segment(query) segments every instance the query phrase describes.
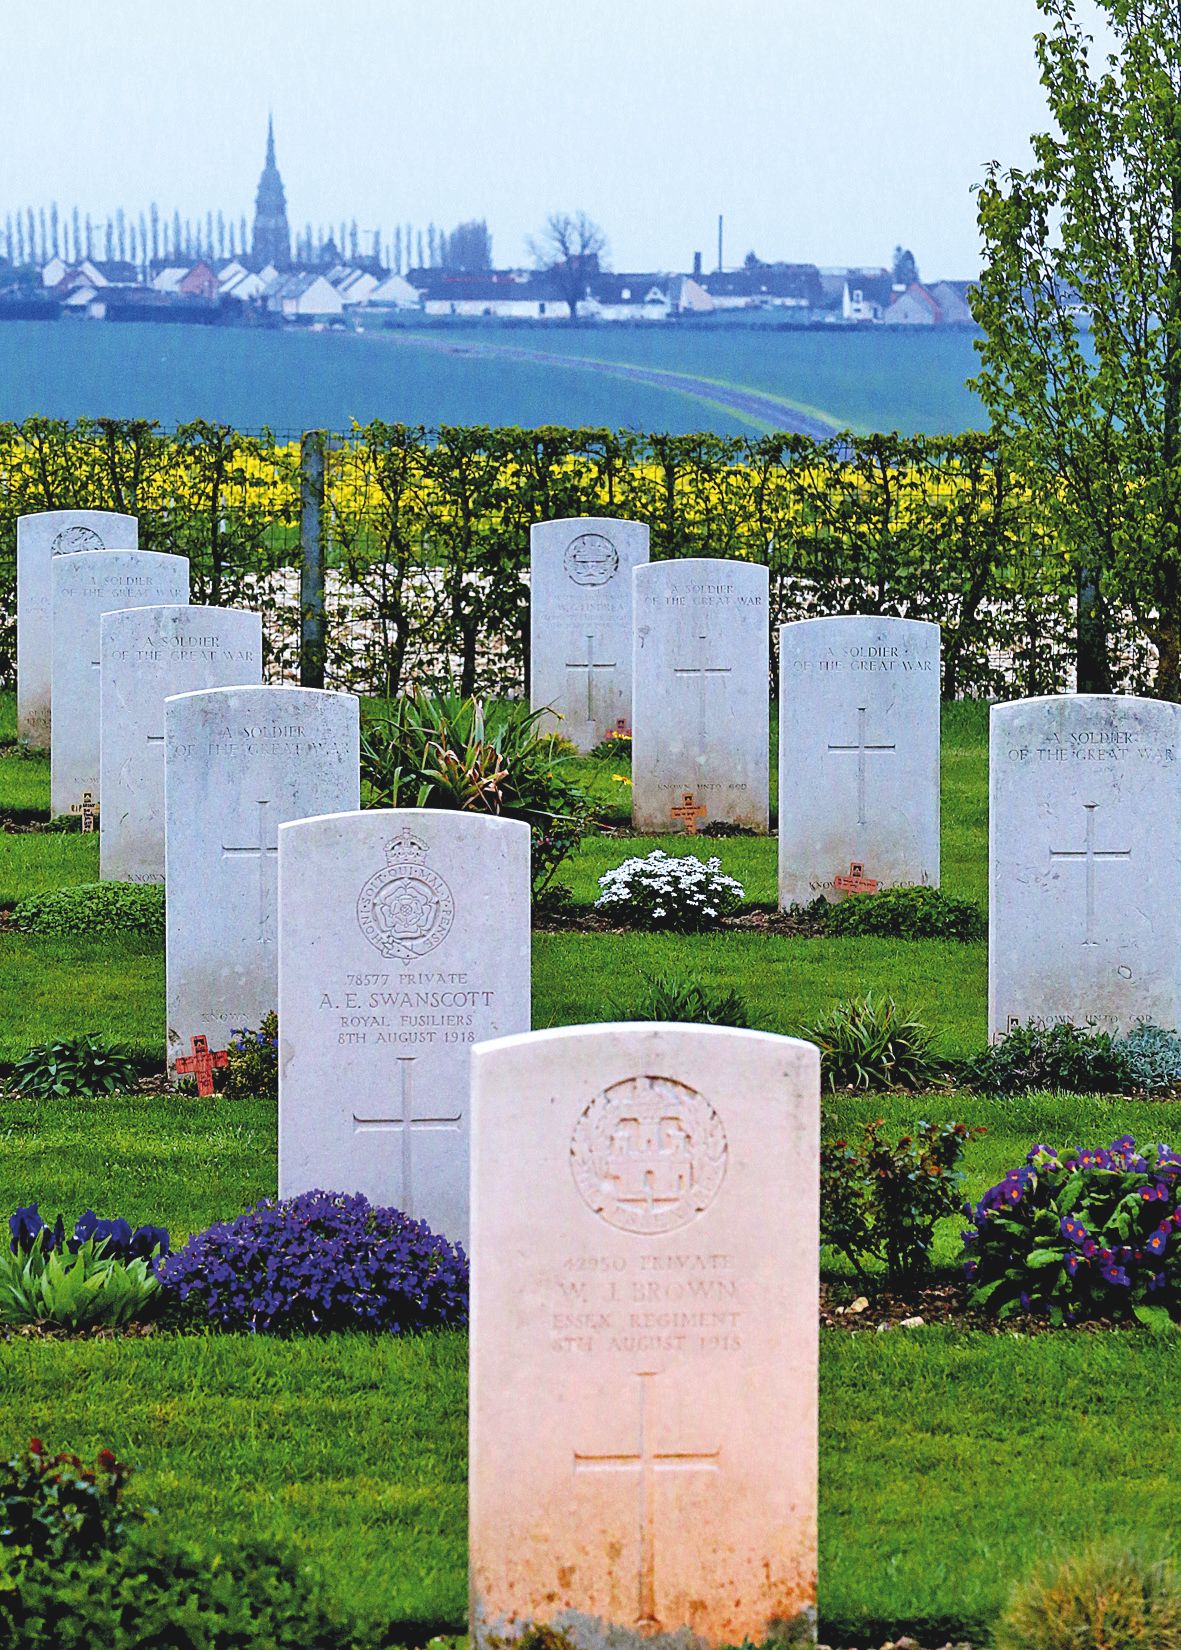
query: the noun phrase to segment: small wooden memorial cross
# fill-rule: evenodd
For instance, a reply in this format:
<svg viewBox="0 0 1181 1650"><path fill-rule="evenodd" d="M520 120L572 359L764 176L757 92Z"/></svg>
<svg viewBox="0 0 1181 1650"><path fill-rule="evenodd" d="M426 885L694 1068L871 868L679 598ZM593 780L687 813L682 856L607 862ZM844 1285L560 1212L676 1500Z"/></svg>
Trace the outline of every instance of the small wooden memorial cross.
<svg viewBox="0 0 1181 1650"><path fill-rule="evenodd" d="M80 803L71 805L71 814L81 815L81 829L85 833L94 831L97 808L91 791L87 790L83 795Z"/></svg>
<svg viewBox="0 0 1181 1650"><path fill-rule="evenodd" d="M686 834L697 835L697 819L704 818L707 812L705 805L695 803L693 793L682 793L682 801L680 805L670 809L670 817L683 822Z"/></svg>
<svg viewBox="0 0 1181 1650"><path fill-rule="evenodd" d="M864 893L873 893L879 890L879 881L865 876L863 862L852 861L848 875L839 875L834 877L833 882L834 888L841 892L853 894Z"/></svg>
<svg viewBox="0 0 1181 1650"><path fill-rule="evenodd" d="M192 1054L179 1056L176 1061L176 1072L183 1074L195 1074L198 1096L211 1096L214 1091L213 1071L215 1067L224 1068L228 1066L228 1051L210 1051L207 1036L200 1034L191 1037Z"/></svg>

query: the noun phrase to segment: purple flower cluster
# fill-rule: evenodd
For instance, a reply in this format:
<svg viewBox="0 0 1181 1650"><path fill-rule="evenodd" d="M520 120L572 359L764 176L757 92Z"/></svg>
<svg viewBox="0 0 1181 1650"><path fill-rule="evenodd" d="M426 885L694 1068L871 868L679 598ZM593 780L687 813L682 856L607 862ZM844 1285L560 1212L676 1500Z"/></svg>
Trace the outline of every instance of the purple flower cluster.
<svg viewBox="0 0 1181 1650"><path fill-rule="evenodd" d="M106 1256L126 1261L141 1258L148 1260L154 1271L169 1252L170 1243L168 1230L163 1227L144 1224L133 1230L129 1222L121 1218L101 1218L89 1209L77 1219L72 1237L66 1238L63 1219L60 1212L52 1228L40 1216L38 1204L18 1208L9 1218L10 1250L13 1254L29 1254L37 1245L46 1256L55 1250L73 1255L87 1242L93 1240Z"/></svg>
<svg viewBox="0 0 1181 1650"><path fill-rule="evenodd" d="M264 1200L241 1216L195 1235L161 1268L161 1283L188 1318L223 1329L275 1334L359 1330L392 1334L467 1323L469 1267L465 1251L393 1207L372 1207L364 1196L314 1190L284 1201Z"/></svg>
<svg viewBox="0 0 1181 1650"><path fill-rule="evenodd" d="M246 1028L231 1028L232 1048L241 1053L262 1050L268 1051L266 1058L277 1058L278 1038L266 1035L265 1031Z"/></svg>
<svg viewBox="0 0 1181 1650"><path fill-rule="evenodd" d="M1074 1322L1079 1316L1135 1311L1138 1304L1162 1305L1177 1315L1181 1310L1181 1244L1169 1245L1181 1228L1181 1156L1164 1144L1142 1153L1131 1135L1123 1135L1106 1148L1087 1148L1061 1153L1045 1143L1032 1147L1023 1166L1012 1170L974 1205L964 1204L964 1213L973 1224L962 1233L967 1256L963 1268L972 1282L974 1299L1004 1314L1014 1310L1043 1310L1057 1321Z"/></svg>

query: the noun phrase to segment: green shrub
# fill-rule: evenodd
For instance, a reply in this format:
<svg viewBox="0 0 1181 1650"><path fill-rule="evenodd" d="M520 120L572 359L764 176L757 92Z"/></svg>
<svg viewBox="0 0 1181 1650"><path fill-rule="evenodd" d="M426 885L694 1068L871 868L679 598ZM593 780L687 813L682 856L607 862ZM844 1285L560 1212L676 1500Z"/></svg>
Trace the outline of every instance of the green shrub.
<svg viewBox="0 0 1181 1650"><path fill-rule="evenodd" d="M60 1220L56 1228L44 1227L29 1245L0 1246L0 1323L19 1325L45 1324L75 1330L99 1324L115 1327L149 1315L160 1287L154 1271L156 1252L135 1256L119 1253L101 1236L78 1242L64 1243Z"/></svg>
<svg viewBox="0 0 1181 1650"><path fill-rule="evenodd" d="M1058 1090L1077 1094L1120 1093L1133 1086L1130 1069L1110 1034L1090 1027L1081 1028L1064 1021L1051 1024L1033 1021L1014 1027L968 1063L963 1072L965 1082L985 1093L1003 1096L1038 1090Z"/></svg>
<svg viewBox="0 0 1181 1650"><path fill-rule="evenodd" d="M1129 1088L1145 1093L1156 1093L1172 1089L1181 1083L1181 1037L1175 1032L1142 1021L1137 1023L1127 1035L1117 1040L1114 1047L1124 1065Z"/></svg>
<svg viewBox="0 0 1181 1650"><path fill-rule="evenodd" d="M846 1255L859 1275L865 1276L864 1262L871 1259L882 1263L891 1277L912 1280L928 1271L935 1223L959 1209L963 1176L957 1164L968 1141L985 1132L957 1122L938 1124L920 1122L913 1135L903 1135L894 1145L885 1140L883 1119L865 1124L860 1141L851 1144L844 1139L822 1142L820 1175L821 1239Z"/></svg>
<svg viewBox="0 0 1181 1650"><path fill-rule="evenodd" d="M523 700L482 701L455 693L417 690L394 700L387 715L362 721L361 766L365 805L380 807L426 807L467 811L526 821L532 830L532 879L535 894L547 886L560 864L576 850L592 819L590 802L564 770L571 759L561 748L569 742L539 731L540 712L533 712Z"/></svg>
<svg viewBox="0 0 1181 1650"><path fill-rule="evenodd" d="M127 1092L135 1086L138 1074L135 1059L129 1051L89 1033L51 1044L34 1046L14 1065L9 1084L11 1091L34 1098L62 1097L87 1098Z"/></svg>
<svg viewBox="0 0 1181 1650"><path fill-rule="evenodd" d="M1170 1560L1148 1558L1123 1546L1107 1549L1090 1548L1070 1555L1048 1575L1038 1574L1016 1590L998 1623L994 1639L996 1650L1181 1650L1181 1584Z"/></svg>
<svg viewBox="0 0 1181 1650"><path fill-rule="evenodd" d="M30 896L15 905L11 915L12 925L21 931L49 936L104 936L122 933L134 933L163 938L165 917L164 886L157 884L138 884L108 881L60 888Z"/></svg>
<svg viewBox="0 0 1181 1650"><path fill-rule="evenodd" d="M258 1545L207 1554L195 1548L170 1548L157 1528L133 1534L118 1547L89 1558L28 1566L11 1589L0 1588L0 1644L11 1650L227 1650L376 1650L376 1640L332 1612L307 1574L290 1561Z"/></svg>
<svg viewBox="0 0 1181 1650"><path fill-rule="evenodd" d="M244 1028L232 1031L227 1051L228 1063L226 1071L225 1092L232 1097L267 1097L278 1100L278 1027L277 1012L271 1011L263 1019L259 1029Z"/></svg>
<svg viewBox="0 0 1181 1650"><path fill-rule="evenodd" d="M611 729L605 736L588 754L590 758L601 761L610 761L623 766L630 766L632 759L633 740L631 731L626 729Z"/></svg>
<svg viewBox="0 0 1181 1650"><path fill-rule="evenodd" d="M828 1090L851 1089L868 1091L896 1088L915 1089L933 1084L941 1075L941 1064L933 1053L931 1035L924 1025L900 1007L891 996L877 1000L868 992L865 997L842 1000L827 1014L799 1032L802 1037L817 1044L821 1052L822 1083Z"/></svg>
<svg viewBox="0 0 1181 1650"><path fill-rule="evenodd" d="M811 908L833 935L893 937L906 939L943 938L967 942L984 940L987 936L987 920L983 911L972 901L951 896L936 888L923 886L900 886L873 893L855 895L832 904L820 900Z"/></svg>
<svg viewBox="0 0 1181 1650"><path fill-rule="evenodd" d="M1134 1137L1126 1134L1105 1147L1058 1151L1043 1142L1030 1148L1026 1161L985 1192L976 1206L963 1206L970 1225L962 1233L973 1301L1002 1319L1020 1312L1038 1313L1056 1324L1099 1316L1124 1318L1133 1315L1151 1329L1167 1328L1181 1317L1181 1250L1176 1241L1181 1225L1181 1156L1162 1143L1138 1151Z"/></svg>
<svg viewBox="0 0 1181 1650"><path fill-rule="evenodd" d="M622 1021L661 1021L748 1028L752 1025L750 1010L740 994L732 990L711 993L698 982L674 974L644 977L640 994L634 1002L613 1006L611 1018Z"/></svg>
<svg viewBox="0 0 1181 1650"><path fill-rule="evenodd" d="M114 1545L141 1516L122 1506L124 1488L131 1469L106 1448L99 1451L93 1468L86 1467L78 1456L68 1453L49 1454L39 1438L32 1439L25 1451L0 1465L0 1548L9 1549L4 1558L8 1568L41 1561L57 1562L66 1557L86 1555Z"/></svg>

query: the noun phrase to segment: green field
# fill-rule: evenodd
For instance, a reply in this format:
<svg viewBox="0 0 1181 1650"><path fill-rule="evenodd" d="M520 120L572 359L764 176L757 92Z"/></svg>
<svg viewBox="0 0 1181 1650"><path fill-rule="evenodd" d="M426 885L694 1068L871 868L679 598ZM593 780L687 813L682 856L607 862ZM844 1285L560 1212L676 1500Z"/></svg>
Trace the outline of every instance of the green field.
<svg viewBox="0 0 1181 1650"><path fill-rule="evenodd" d="M1086 1538L1130 1543L1146 1535L1181 1556L1167 1510L1175 1449L1181 1446L1176 1341L1133 1332L992 1335L932 1325L880 1334L821 1333L821 1620L831 1643L868 1649L907 1629L927 1648L967 1635L979 1647L1015 1580ZM331 1593L388 1642L422 1645L431 1632L464 1629L466 1337L457 1333L394 1342L347 1334L308 1341L158 1333L149 1339L0 1341L0 1454L35 1434L88 1455L105 1445L139 1465L134 1489L177 1536L217 1542L257 1538L292 1549L321 1572ZM274 1191L278 1132L273 1102L137 1094L100 1101L0 1101L0 1213L30 1202L71 1219L85 1208L168 1225L178 1240ZM948 1053L965 1053L984 1042L985 947L926 941L792 939L746 932L696 937L539 933L534 942L534 1023L539 1026L608 1019L639 992L645 975L671 969L743 993L761 1025L788 1032L850 991L891 990L915 1006ZM114 938L52 941L0 930L0 1062L40 1039L89 1029L126 1040L149 1061L162 1056L163 957L157 942ZM1003 1102L955 1092L826 1101L843 1132L879 1116L898 1130L954 1117L989 1131L966 1152L967 1190L974 1197L1022 1158L1031 1142L1103 1144L1123 1132L1177 1144L1173 1107L1155 1102L1040 1094ZM987 725L983 706L951 706L944 713L943 792L944 886L984 903ZM0 909L31 889L68 884L97 875L96 842L77 834L0 834ZM708 844L760 902L774 899L774 840L728 839ZM0 812L46 805L44 763L0 756ZM595 897L596 877L646 839L590 837L568 880L583 905ZM954 1217L937 1230L935 1262L955 1266L961 1221ZM11 698L0 700L0 738L11 725ZM827 1251L821 1264L835 1282L843 1269Z"/></svg>
<svg viewBox="0 0 1181 1650"><path fill-rule="evenodd" d="M707 429L722 434L760 434L761 424L710 404L708 396L689 395L572 368L482 357L471 352L472 343L521 347L684 373L725 385L759 390L812 410L836 427L943 434L980 426L984 410L963 383L977 368L971 335L957 331L918 336L880 329L776 330L746 327L459 328L422 334L435 348L397 342L377 331L355 334L62 321L0 324L0 419L20 420L35 414L71 419L82 416L147 417L171 425L201 417L246 429L348 428L351 419L427 424L588 425L679 433ZM397 338L412 338L414 329L398 328Z"/></svg>

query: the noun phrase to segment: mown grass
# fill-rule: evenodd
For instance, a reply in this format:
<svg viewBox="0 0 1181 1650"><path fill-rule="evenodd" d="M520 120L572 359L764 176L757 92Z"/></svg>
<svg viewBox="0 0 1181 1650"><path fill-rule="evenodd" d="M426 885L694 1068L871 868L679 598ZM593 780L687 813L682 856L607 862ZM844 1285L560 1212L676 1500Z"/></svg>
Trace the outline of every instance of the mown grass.
<svg viewBox="0 0 1181 1650"><path fill-rule="evenodd" d="M167 1224L175 1240L237 1214L261 1197L274 1195L277 1170L277 1120L275 1104L264 1099L232 1100L181 1095L134 1095L92 1101L7 1099L0 1111L0 1212L33 1202L72 1221L87 1207L139 1221ZM988 1131L964 1153L965 1195L973 1199L1023 1161L1030 1146L1043 1140L1061 1149L1069 1145L1105 1145L1127 1131L1143 1143L1165 1142L1181 1149L1181 1110L1174 1103L1046 1094L999 1100L961 1092L916 1097L902 1094L824 1097L827 1129L855 1139L864 1123L883 1117L896 1136L911 1131L920 1120L969 1122ZM934 1258L940 1268L959 1263L962 1219L957 1215L940 1224ZM834 1254L825 1254L825 1265L835 1272L847 1270Z"/></svg>
<svg viewBox="0 0 1181 1650"><path fill-rule="evenodd" d="M0 833L0 909L9 908L27 896L60 887L97 881L99 877L99 840L97 832L56 831Z"/></svg>
<svg viewBox="0 0 1181 1650"><path fill-rule="evenodd" d="M163 1063L165 1028L163 943L135 935L54 939L14 932L0 933L0 976L4 980L3 1014L0 1018L0 1066L20 1058L29 1047L88 1032L125 1045L145 1061Z"/></svg>
<svg viewBox="0 0 1181 1650"><path fill-rule="evenodd" d="M87 1208L143 1223L167 1225L175 1245L216 1222L233 1217L263 1197L274 1196L277 1182L277 1107L268 1099L203 1099L190 1094L132 1094L97 1100L7 1098L0 1113L0 1213L37 1201L50 1220L61 1211L69 1225Z"/></svg>
<svg viewBox="0 0 1181 1650"><path fill-rule="evenodd" d="M133 1493L140 1504L154 1507L176 1539L259 1540L296 1551L320 1570L340 1601L364 1621L404 1623L407 1643L420 1644L439 1626L461 1627L466 1609L466 1335L456 1333L408 1339L348 1335L286 1342L270 1338L194 1336L78 1343L12 1341L0 1348L0 1452L7 1455L34 1434L88 1456L105 1446L137 1466Z"/></svg>
<svg viewBox="0 0 1181 1650"><path fill-rule="evenodd" d="M1131 1541L1147 1530L1176 1553L1181 1543L1166 1517L1181 1426L1176 1399L1176 1347L1144 1335L996 1337L932 1328L884 1335L824 1333L820 1349L820 1613L830 1642L876 1644L906 1627L930 1646L994 1618L1013 1583L1039 1564L1084 1539ZM138 1464L135 1495L157 1509L177 1537L256 1538L294 1548L319 1567L337 1596L365 1620L402 1623L406 1642L421 1644L430 1629L462 1629L464 1616L466 1337L456 1334L399 1341L352 1336L300 1341L204 1337L80 1343L10 1342L0 1358L0 1452L15 1449L33 1432L88 1455L105 1445Z"/></svg>
<svg viewBox="0 0 1181 1650"><path fill-rule="evenodd" d="M398 1342L351 1336L297 1342L160 1335L147 1340L53 1343L16 1339L0 1344L0 1452L36 1434L87 1454L106 1444L141 1465L136 1488L179 1536L255 1537L298 1549L357 1614L421 1645L432 1630L464 1627L466 1338L459 1334ZM821 1359L821 1619L830 1642L874 1644L909 1628L926 1644L985 1631L1011 1585L1046 1555L1089 1537L1130 1539L1147 1527L1177 1545L1159 1510L1169 1502L1169 1463L1181 1441L1173 1345L1144 1335L997 1337L932 1328L878 1335L824 1334ZM812 941L737 932L711 936L536 934L534 945L534 1025L602 1020L638 998L645 975L674 972L742 994L759 1025L793 1032L844 994L890 991L918 1011L948 1055L965 1055L984 1041L985 948L863 939ZM32 1201L71 1220L86 1207L168 1225L177 1241L275 1190L276 1118L273 1103L137 1095L96 1102L6 1100L0 1108L0 1212ZM134 937L50 940L0 932L0 1060L13 1060L32 1042L95 1029L158 1061L163 1043L163 956L159 943ZM1122 1133L1179 1144L1172 1105L1043 1094L1002 1103L962 1093L826 1098L832 1125L848 1135L878 1115L900 1134L924 1117L986 1126L965 1155L966 1195L974 1197L1023 1158L1031 1143L1104 1143ZM986 884L986 709L959 705L944 710L943 886L983 902ZM37 889L96 878L97 840L77 835L0 835L0 906ZM667 850L715 852L756 901L775 899L774 841L742 838L688 844L674 837ZM593 900L601 871L662 839L590 838L568 877L578 900ZM37 775L37 763L0 758L0 812L17 805L11 777ZM943 1267L959 1259L959 1217L940 1225L934 1259Z"/></svg>
<svg viewBox="0 0 1181 1650"><path fill-rule="evenodd" d="M949 942L905 942L858 938L818 941L747 932L696 936L649 935L539 934L534 936L534 1027L611 1019L617 1007L639 1000L645 976L673 973L696 980L712 990L734 989L743 997L760 1028L783 1033L797 1032L842 997L866 992L893 993L938 1032L938 1046L948 1056L964 1056L985 1042L986 960L983 947Z"/></svg>

